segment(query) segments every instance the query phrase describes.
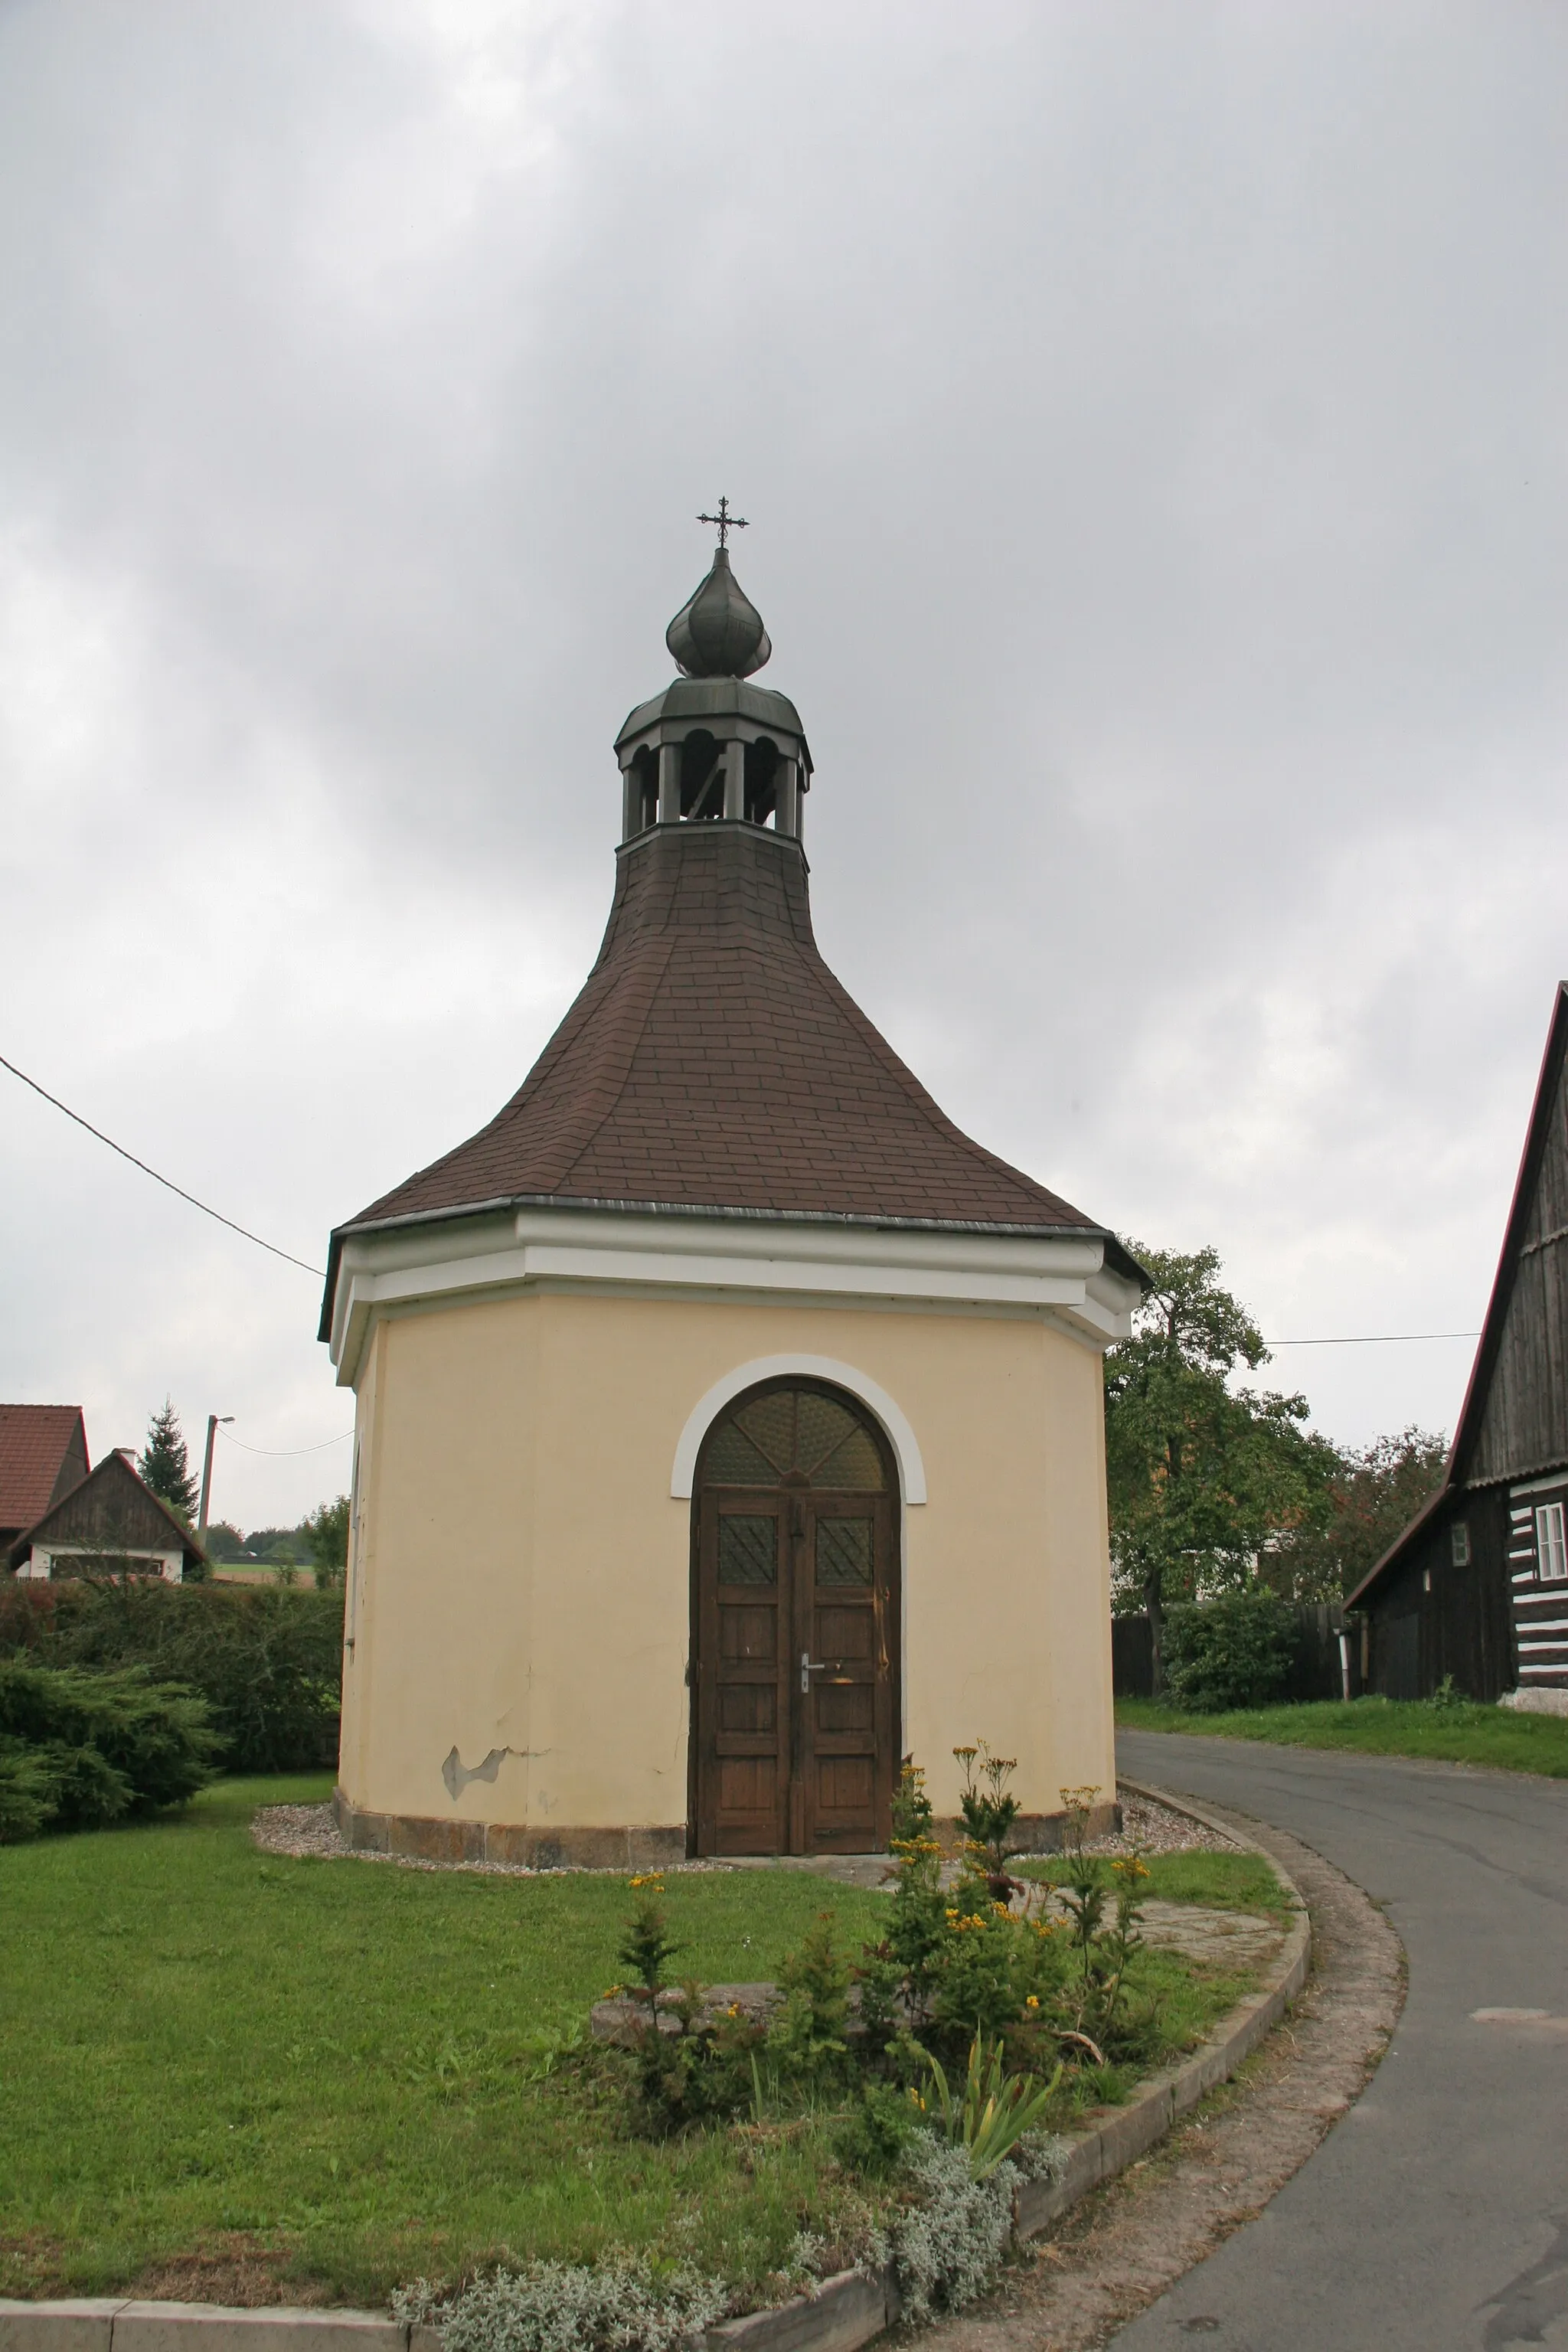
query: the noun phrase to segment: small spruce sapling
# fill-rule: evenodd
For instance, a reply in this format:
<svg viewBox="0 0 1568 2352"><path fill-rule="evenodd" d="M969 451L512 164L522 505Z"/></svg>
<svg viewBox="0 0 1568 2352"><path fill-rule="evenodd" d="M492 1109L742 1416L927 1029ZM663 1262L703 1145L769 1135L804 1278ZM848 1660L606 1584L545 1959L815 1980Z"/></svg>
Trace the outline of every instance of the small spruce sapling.
<svg viewBox="0 0 1568 2352"><path fill-rule="evenodd" d="M681 1948L668 1934L663 1878L658 1873L634 1875L628 1883L636 1900L616 1956L628 1979L627 1990L633 1998L646 2004L651 2025L660 1992L668 1981L668 1964Z"/></svg>

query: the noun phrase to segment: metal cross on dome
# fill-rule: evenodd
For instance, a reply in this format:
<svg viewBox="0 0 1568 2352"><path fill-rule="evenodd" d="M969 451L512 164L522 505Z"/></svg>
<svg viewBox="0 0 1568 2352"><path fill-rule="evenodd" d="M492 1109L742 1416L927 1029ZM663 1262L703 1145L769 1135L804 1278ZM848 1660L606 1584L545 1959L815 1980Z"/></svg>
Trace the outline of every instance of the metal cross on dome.
<svg viewBox="0 0 1568 2352"><path fill-rule="evenodd" d="M702 513L697 519L700 523L716 526L719 532L719 544L721 549L725 547L729 530L749 527L748 520L730 515L727 497L721 497L719 502L719 512L715 515Z"/></svg>

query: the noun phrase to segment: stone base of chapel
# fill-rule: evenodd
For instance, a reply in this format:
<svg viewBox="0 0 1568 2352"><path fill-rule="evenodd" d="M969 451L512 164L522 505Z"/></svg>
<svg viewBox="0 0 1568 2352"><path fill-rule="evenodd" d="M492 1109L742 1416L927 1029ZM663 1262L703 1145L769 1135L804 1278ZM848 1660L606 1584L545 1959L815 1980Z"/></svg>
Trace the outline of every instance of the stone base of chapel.
<svg viewBox="0 0 1568 2352"><path fill-rule="evenodd" d="M1068 1816L1064 1812L1047 1813L1019 1813L1007 1840L1009 1853L1021 1857L1061 1852ZM1108 1801L1090 1806L1084 1817L1084 1835L1090 1841L1118 1833L1121 1827L1121 1809L1118 1803ZM957 1817L935 1817L931 1833L948 1853L962 1853L967 1839L962 1820Z"/></svg>
<svg viewBox="0 0 1568 2352"><path fill-rule="evenodd" d="M355 1850L442 1863L498 1863L537 1869L576 1868L637 1871L666 1866L687 1859L688 1846L686 1825L578 1827L496 1823L376 1812L355 1807L340 1786L333 1792L332 1809L343 1839Z"/></svg>
<svg viewBox="0 0 1568 2352"><path fill-rule="evenodd" d="M377 1812L355 1807L340 1786L333 1790L332 1810L342 1834L353 1850L447 1864L502 1864L539 1870L568 1868L637 1871L670 1866L689 1858L686 1825L578 1827L496 1823ZM1010 1850L1018 1854L1051 1853L1062 1850L1066 1814L1020 1814L1012 1832ZM1092 1839L1112 1834L1121 1828L1121 1807L1110 1801L1089 1809L1085 1833ZM942 1845L954 1853L962 1851L964 1835L961 1821L940 1817L932 1828Z"/></svg>

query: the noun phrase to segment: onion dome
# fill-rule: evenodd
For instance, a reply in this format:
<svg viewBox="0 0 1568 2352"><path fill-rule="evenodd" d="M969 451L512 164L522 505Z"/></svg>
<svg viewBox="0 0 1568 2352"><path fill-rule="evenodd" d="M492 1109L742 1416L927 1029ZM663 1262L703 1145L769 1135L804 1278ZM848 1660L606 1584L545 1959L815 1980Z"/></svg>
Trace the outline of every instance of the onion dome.
<svg viewBox="0 0 1568 2352"><path fill-rule="evenodd" d="M744 678L766 664L773 649L761 616L734 580L726 548L716 549L710 572L668 625L665 640L681 672L692 678L725 677Z"/></svg>

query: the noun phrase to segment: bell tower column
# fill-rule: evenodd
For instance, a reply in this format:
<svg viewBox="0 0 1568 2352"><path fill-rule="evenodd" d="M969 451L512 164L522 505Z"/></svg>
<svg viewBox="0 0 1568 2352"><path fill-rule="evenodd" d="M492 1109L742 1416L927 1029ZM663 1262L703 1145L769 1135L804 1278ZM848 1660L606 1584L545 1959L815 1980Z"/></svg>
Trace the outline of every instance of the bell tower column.
<svg viewBox="0 0 1568 2352"><path fill-rule="evenodd" d="M660 824L679 823L680 816L680 773L683 746L679 742L665 742L658 749L658 821Z"/></svg>
<svg viewBox="0 0 1568 2352"><path fill-rule="evenodd" d="M777 771L775 829L781 834L792 838L798 838L800 810L797 764L794 758L785 756L780 760Z"/></svg>
<svg viewBox="0 0 1568 2352"><path fill-rule="evenodd" d="M727 746L722 814L725 818L743 818L745 812L744 791L744 767L746 745L742 738L731 739Z"/></svg>

